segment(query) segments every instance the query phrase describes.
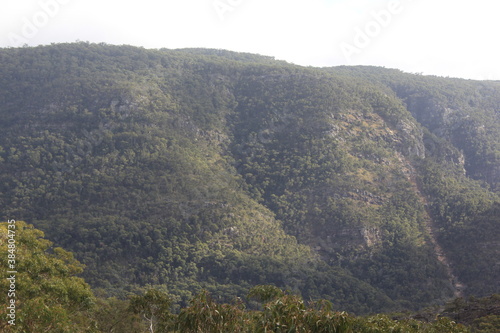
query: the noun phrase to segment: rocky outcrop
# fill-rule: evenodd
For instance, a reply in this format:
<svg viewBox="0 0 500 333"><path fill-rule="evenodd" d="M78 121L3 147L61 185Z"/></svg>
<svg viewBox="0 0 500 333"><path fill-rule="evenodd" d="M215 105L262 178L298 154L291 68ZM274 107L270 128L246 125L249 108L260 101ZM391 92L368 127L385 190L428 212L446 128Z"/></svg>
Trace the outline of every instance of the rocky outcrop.
<svg viewBox="0 0 500 333"><path fill-rule="evenodd" d="M319 252L325 252L331 254L337 253L340 251L349 251L354 249L359 250L366 250L378 244L382 239L380 230L376 227L344 227L330 232L325 236L316 238L316 244L315 249Z"/></svg>

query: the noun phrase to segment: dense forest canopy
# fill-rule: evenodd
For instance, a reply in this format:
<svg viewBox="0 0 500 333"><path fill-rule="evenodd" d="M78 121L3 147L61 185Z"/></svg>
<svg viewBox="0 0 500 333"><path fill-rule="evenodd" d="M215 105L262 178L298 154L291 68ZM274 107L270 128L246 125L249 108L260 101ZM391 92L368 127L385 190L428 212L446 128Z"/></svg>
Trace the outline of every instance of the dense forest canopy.
<svg viewBox="0 0 500 333"><path fill-rule="evenodd" d="M21 221L10 220L0 224L2 250L8 243L10 231L15 231L16 256L23 259L18 264L19 271L14 282L10 278L2 278L0 284L3 290L13 288L15 295L10 296L14 301L8 307L2 306L0 312L3 320L7 315L9 321L0 321L1 332L109 333L196 332L297 332L399 332L460 333L475 332L495 332L500 320L500 295L479 299L470 298L466 300L459 298L447 304L439 317L432 308L418 313L394 313L390 315L354 316L343 311L333 311L331 302L324 300L306 302L298 296L271 285L255 285L244 298L236 298L230 303L217 302L206 289L191 299L189 305L173 314L171 296L162 288L148 289L136 295L130 295L125 299L95 297L90 288L81 278L75 276L83 267L69 252L59 248L53 248L53 243L45 239L44 233ZM7 261L3 257L0 261L4 267Z"/></svg>
<svg viewBox="0 0 500 333"><path fill-rule="evenodd" d="M179 311L204 289L223 303L245 295L256 285L273 285L308 300L328 299L335 310L347 310L357 314L416 309L442 304L454 296L484 296L500 292L499 236L500 210L500 82L431 77L374 67L305 68L257 55L205 49L151 50L129 46L79 43L0 50L0 185L1 219L24 220L43 231L49 240L71 252L87 267L81 275L99 295L123 298L148 286L167 291L174 311Z"/></svg>

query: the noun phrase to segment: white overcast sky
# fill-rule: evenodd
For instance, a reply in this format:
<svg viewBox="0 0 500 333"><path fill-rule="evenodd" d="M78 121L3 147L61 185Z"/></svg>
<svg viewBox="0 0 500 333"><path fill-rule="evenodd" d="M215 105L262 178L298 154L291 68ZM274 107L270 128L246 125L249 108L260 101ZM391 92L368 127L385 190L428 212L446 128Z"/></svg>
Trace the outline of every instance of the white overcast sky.
<svg viewBox="0 0 500 333"><path fill-rule="evenodd" d="M133 45L148 48L167 48L204 47L262 54L304 66L371 65L402 69L407 72L474 79L500 79L500 2L495 0L257 0L143 0L139 1L117 0L0 0L0 47L83 41Z"/></svg>

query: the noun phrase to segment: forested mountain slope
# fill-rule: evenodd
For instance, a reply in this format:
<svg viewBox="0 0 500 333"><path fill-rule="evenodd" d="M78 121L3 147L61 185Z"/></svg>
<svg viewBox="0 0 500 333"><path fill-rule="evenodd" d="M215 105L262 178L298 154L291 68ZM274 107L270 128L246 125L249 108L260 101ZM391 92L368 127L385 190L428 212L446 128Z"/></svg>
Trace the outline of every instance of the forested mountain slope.
<svg viewBox="0 0 500 333"><path fill-rule="evenodd" d="M112 295L123 295L145 285L163 286L181 306L204 287L225 300L245 293L256 284L270 284L294 290L307 299L327 298L337 307L361 313L438 304L457 293L481 295L500 291L498 178L500 85L496 82L480 82L417 76L379 68L305 68L255 55L203 49L159 50L80 43L0 50L0 197L2 218L22 219L45 231L50 241L71 251L87 266L83 276L93 287Z"/></svg>

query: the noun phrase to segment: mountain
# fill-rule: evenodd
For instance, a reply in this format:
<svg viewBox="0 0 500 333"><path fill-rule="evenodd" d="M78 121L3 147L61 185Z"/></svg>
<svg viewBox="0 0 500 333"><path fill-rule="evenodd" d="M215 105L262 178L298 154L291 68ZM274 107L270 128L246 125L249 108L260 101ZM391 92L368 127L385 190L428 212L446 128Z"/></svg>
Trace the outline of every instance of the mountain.
<svg viewBox="0 0 500 333"><path fill-rule="evenodd" d="M257 55L205 49L149 50L128 46L78 43L0 50L0 197L2 219L24 220L41 229L52 242L74 253L86 267L82 276L100 294L123 296L147 285L164 287L181 307L203 288L224 301L244 294L254 285L269 284L294 291L306 299L330 299L336 308L362 313L418 308L441 303L454 296L471 295L482 296L500 292L499 235L500 82L430 77L373 67L305 68Z"/></svg>

